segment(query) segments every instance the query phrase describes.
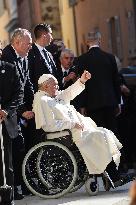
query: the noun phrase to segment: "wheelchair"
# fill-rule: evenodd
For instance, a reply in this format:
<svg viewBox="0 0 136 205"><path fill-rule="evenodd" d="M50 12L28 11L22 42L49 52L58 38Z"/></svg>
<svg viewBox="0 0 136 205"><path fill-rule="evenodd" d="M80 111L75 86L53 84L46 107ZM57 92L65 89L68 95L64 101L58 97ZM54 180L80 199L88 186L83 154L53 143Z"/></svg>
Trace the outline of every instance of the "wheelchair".
<svg viewBox="0 0 136 205"><path fill-rule="evenodd" d="M97 181L97 177L94 175L89 175L87 168L81 155L78 149L72 140L72 134L70 130L64 130L64 131L52 133L42 133L42 142L37 144L29 150L24 159L22 167L22 173L24 181L27 187L33 194L38 196L42 198L49 199L59 198L67 193L70 193L76 191L80 188L85 184L86 191L92 196L98 194L99 188Z"/></svg>

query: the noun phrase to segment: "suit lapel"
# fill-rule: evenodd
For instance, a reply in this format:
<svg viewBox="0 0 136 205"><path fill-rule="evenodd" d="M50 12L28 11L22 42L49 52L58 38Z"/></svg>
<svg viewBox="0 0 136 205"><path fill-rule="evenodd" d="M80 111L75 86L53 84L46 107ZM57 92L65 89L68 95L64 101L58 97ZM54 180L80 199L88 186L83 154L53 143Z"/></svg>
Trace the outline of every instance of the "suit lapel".
<svg viewBox="0 0 136 205"><path fill-rule="evenodd" d="M48 56L47 63L45 60L42 56L39 50L35 44L34 43L32 47L33 49L35 54L35 58L39 58L40 59L42 64L47 68L51 74L54 74L56 70L56 66L52 56L51 55L47 50L48 54ZM50 69L50 65L51 67L51 69ZM51 70L53 70L51 71L49 70Z"/></svg>
<svg viewBox="0 0 136 205"><path fill-rule="evenodd" d="M25 83L25 72L26 68L22 60L22 63L20 59L22 58L17 58L17 56L15 52L15 51L11 45L9 48L11 51L13 55L14 59L14 63L16 64L20 77L21 80L24 85Z"/></svg>
<svg viewBox="0 0 136 205"><path fill-rule="evenodd" d="M35 56L33 56L42 62L40 63L48 69L48 66L46 62L42 56L39 50L35 44L33 44L32 48L33 48Z"/></svg>

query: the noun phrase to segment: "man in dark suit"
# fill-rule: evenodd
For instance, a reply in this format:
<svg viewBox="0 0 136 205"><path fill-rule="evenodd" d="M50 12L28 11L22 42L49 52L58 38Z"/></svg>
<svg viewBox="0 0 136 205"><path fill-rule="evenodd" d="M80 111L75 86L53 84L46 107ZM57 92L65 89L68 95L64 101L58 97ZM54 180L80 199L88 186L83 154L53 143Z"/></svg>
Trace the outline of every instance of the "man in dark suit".
<svg viewBox="0 0 136 205"><path fill-rule="evenodd" d="M92 75L92 81L87 83L86 88L86 104L85 106L87 110L87 114L96 122L98 126L106 127L106 128L111 130L115 133L117 133L116 126L116 122L115 115L120 113L117 113L117 109L119 111L120 107L119 106L121 100L120 87L118 73L118 71L115 58L112 54L107 53L100 49L100 44L101 38L100 33L96 32L90 32L87 39L87 43L89 47L89 51L80 56L79 55L78 61L79 71L82 73L84 69L87 69Z"/></svg>
<svg viewBox="0 0 136 205"><path fill-rule="evenodd" d="M38 24L34 29L35 43L32 44L32 48L29 52L28 57L28 65L30 73L30 78L34 88L34 92L36 92L38 89L38 81L39 77L43 74L52 74L56 77L57 77L56 68L56 66L52 56L51 53L46 50L45 46L49 45L51 42L53 38L52 35L52 31L50 25L46 24Z"/></svg>
<svg viewBox="0 0 136 205"><path fill-rule="evenodd" d="M74 58L75 58L74 54L72 50L68 49L64 48L66 49L63 49L60 55L60 67L57 68L58 75L58 79L57 79L58 81L60 90L63 90L67 88L71 85L77 80L78 76L78 71L77 66L74 65ZM71 104L77 109L75 110L79 110L79 102L80 96L77 96L73 101L72 99Z"/></svg>
<svg viewBox="0 0 136 205"><path fill-rule="evenodd" d="M1 59L2 51L2 44L0 40L0 57Z"/></svg>
<svg viewBox="0 0 136 205"><path fill-rule="evenodd" d="M22 128L23 127L27 126L27 134L26 138L24 134L25 139L30 140L30 137L34 136L32 132L35 125L34 122L34 113L32 112L33 94L33 87L31 82L30 81L28 68L27 63L27 59L26 57L30 48L31 48L32 40L31 35L29 31L25 29L20 28L15 30L11 38L11 44L7 45L3 50L2 55L2 59L8 62L13 63L16 65L18 70L23 88L24 96L23 100L23 104L19 110L18 112L19 124L18 128L19 130L19 134L17 138L13 140L13 163L15 179L14 184L15 182L15 198L18 199L24 198L22 196L18 194L16 186L21 184L22 178L21 168L24 155L23 151L24 149L24 142L20 128L20 124L22 124Z"/></svg>
<svg viewBox="0 0 136 205"><path fill-rule="evenodd" d="M101 35L99 32L89 32L87 39L87 44L90 50L78 57L77 61L78 63L80 73L82 73L85 68L88 71L92 74L92 80L86 83L86 88L83 100L85 104L84 103L85 108L81 108L82 114L86 114L94 120L99 127L104 127L108 129L113 131L117 136L118 134L116 124L116 117L120 112L120 103L121 99L119 79L117 66L115 58L112 54L107 53L100 49ZM114 164L110 163L107 168L107 170L113 181L113 182L117 182L117 186L121 184L120 175L115 168Z"/></svg>
<svg viewBox="0 0 136 205"><path fill-rule="evenodd" d="M57 69L57 71L59 75L60 89L63 90L65 89L74 83L77 79L77 67L73 65L74 58L74 54L72 50L69 49L65 49L61 52L60 57L60 68Z"/></svg>
<svg viewBox="0 0 136 205"><path fill-rule="evenodd" d="M23 104L23 91L18 71L16 68L16 66L6 62L0 60L0 102L1 106L0 111L0 121L2 124L2 130L4 147L5 163L5 168L7 184L11 186L13 186L13 177L12 158L12 140L18 136L17 121L17 113L16 115L17 108ZM9 205L14 204L13 199L13 193L9 193L9 195L12 194L12 198L7 195L4 198L4 194L2 197L0 192L0 195L2 198L1 204L5 205ZM0 185L1 187L4 183L2 167L3 168L1 148L0 151Z"/></svg>

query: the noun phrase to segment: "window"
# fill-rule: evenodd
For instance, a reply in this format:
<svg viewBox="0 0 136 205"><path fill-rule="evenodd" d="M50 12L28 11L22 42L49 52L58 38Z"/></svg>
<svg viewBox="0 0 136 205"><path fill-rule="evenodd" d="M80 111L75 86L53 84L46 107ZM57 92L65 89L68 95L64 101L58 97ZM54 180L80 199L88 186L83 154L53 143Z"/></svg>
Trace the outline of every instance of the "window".
<svg viewBox="0 0 136 205"><path fill-rule="evenodd" d="M111 17L111 18L107 20L108 25L109 41L109 48L110 52L111 52L118 57L120 58L118 59L122 59L122 41L121 34L120 19L118 16L114 16L116 17Z"/></svg>
<svg viewBox="0 0 136 205"><path fill-rule="evenodd" d="M132 11L129 11L127 15L128 25L128 57L131 58L135 57L136 55L136 33L135 28L134 15Z"/></svg>

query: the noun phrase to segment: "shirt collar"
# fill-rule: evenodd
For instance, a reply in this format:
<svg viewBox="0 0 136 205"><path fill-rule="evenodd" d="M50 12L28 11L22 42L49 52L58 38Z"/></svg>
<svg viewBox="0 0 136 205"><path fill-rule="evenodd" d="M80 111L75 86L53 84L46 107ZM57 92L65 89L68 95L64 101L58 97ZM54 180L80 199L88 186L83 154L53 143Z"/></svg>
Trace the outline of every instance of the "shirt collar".
<svg viewBox="0 0 136 205"><path fill-rule="evenodd" d="M41 53L42 51L43 53L43 49L47 50L45 48L45 47L40 46L39 44L35 43L35 44Z"/></svg>
<svg viewBox="0 0 136 205"><path fill-rule="evenodd" d="M89 49L90 50L92 48L99 48L99 45L92 45L94 46L90 46Z"/></svg>
<svg viewBox="0 0 136 205"><path fill-rule="evenodd" d="M38 92L42 95L47 95L47 93L46 92L42 90L38 90Z"/></svg>
<svg viewBox="0 0 136 205"><path fill-rule="evenodd" d="M61 68L63 73L66 72L67 72L68 75L69 69L66 70L61 64Z"/></svg>
<svg viewBox="0 0 136 205"><path fill-rule="evenodd" d="M21 60L25 59L19 55L15 49L13 45L11 45L14 50L17 57L17 58L21 58Z"/></svg>

